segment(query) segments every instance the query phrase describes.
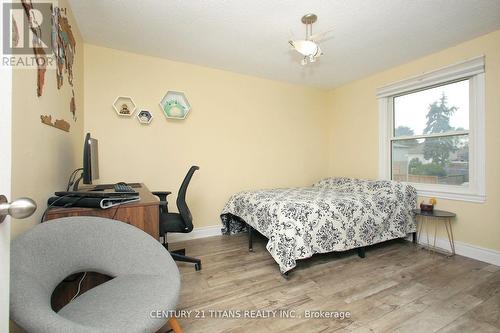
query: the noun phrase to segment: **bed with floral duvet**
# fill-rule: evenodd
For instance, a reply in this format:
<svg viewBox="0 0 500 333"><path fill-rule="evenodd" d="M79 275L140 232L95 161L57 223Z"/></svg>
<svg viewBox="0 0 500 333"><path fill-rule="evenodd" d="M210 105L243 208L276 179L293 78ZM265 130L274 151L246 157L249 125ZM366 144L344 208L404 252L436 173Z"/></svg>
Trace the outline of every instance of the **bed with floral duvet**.
<svg viewBox="0 0 500 333"><path fill-rule="evenodd" d="M315 254L354 249L406 236L417 231L413 211L416 205L417 194L415 188L408 184L393 181L379 180L367 180L348 178L327 178L309 187L260 190L240 192L232 196L223 209L221 216L224 234L231 234L246 231L248 224L269 239L266 248L278 264L281 272L285 274L296 266L296 260L308 258Z"/></svg>

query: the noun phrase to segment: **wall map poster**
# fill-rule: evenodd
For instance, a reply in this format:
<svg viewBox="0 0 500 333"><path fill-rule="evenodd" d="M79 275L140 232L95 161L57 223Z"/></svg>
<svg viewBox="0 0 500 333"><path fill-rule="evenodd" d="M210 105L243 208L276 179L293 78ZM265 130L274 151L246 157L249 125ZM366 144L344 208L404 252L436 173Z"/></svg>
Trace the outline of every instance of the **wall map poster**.
<svg viewBox="0 0 500 333"><path fill-rule="evenodd" d="M56 68L56 85L59 91L64 84L64 77L66 73L68 85L71 87L71 98L68 102L68 108L74 121L76 121L76 105L73 84L73 66L75 58L76 42L67 15L66 9L53 6L52 11L51 20L52 24L51 33L52 49L54 56ZM26 15L30 24L30 28L34 35L33 42L33 51L36 58L43 61L37 61L37 96L41 97L44 91L47 55L43 48L37 43L41 43L41 35L42 33L37 24L31 24L34 18L31 14L34 8L32 0L22 0L22 4ZM65 131L69 131L70 124L62 119L58 119L53 123L48 119L52 119L50 115L41 115L41 119L42 123L47 124ZM53 124L65 124L62 126L56 126Z"/></svg>

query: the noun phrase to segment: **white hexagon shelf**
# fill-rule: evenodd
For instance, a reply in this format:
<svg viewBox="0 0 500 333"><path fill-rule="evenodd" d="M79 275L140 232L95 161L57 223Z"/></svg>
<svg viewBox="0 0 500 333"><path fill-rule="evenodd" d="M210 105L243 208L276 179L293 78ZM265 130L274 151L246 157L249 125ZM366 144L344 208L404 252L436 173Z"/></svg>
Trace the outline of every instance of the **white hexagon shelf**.
<svg viewBox="0 0 500 333"><path fill-rule="evenodd" d="M150 124L153 118L153 117L152 113L149 110L143 109L138 112L136 117L141 124Z"/></svg>
<svg viewBox="0 0 500 333"><path fill-rule="evenodd" d="M136 105L132 98L128 96L118 96L113 103L113 107L119 116L130 117L133 115L136 109Z"/></svg>
<svg viewBox="0 0 500 333"><path fill-rule="evenodd" d="M160 103L160 107L167 118L176 119L185 119L191 109L191 107L184 93L180 92L172 91L168 91L162 99Z"/></svg>

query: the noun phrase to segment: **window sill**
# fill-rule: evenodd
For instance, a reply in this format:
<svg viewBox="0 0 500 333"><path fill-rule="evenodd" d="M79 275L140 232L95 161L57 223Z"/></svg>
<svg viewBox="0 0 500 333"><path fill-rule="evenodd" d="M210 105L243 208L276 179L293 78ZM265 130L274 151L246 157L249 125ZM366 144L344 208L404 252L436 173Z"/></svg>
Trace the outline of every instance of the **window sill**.
<svg viewBox="0 0 500 333"><path fill-rule="evenodd" d="M418 196L429 197L433 197L441 199L453 200L469 202L478 203L482 203L486 202L486 194L481 194L462 192L454 192L438 190L419 189L418 186L415 186L417 184L411 184L416 187Z"/></svg>

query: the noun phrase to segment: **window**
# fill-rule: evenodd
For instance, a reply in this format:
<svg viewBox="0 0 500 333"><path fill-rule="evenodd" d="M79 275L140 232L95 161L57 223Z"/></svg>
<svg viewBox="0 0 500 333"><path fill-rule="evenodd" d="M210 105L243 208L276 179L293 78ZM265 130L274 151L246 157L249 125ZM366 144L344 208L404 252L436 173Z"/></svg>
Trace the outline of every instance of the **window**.
<svg viewBox="0 0 500 333"><path fill-rule="evenodd" d="M393 180L416 183L445 184L461 186L467 186L469 182L469 79L423 90L393 97L393 130L391 139L391 167Z"/></svg>
<svg viewBox="0 0 500 333"><path fill-rule="evenodd" d="M377 90L380 103L380 174L381 178L412 183L417 188L419 195L480 202L485 202L484 177L484 57L480 57L390 85Z"/></svg>

